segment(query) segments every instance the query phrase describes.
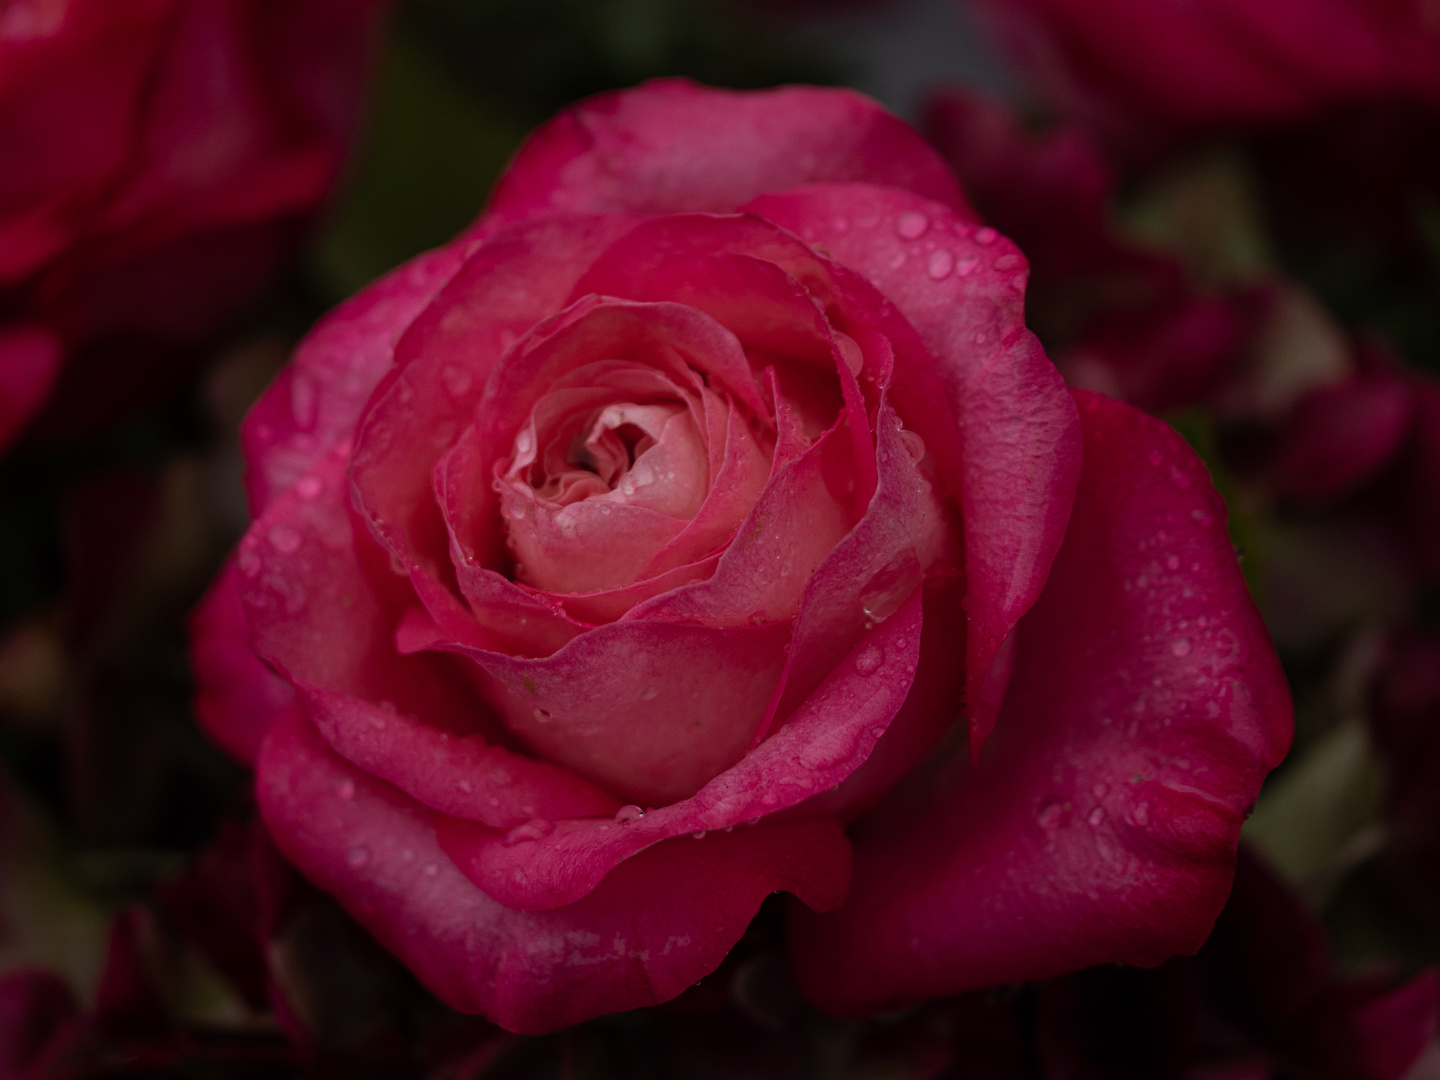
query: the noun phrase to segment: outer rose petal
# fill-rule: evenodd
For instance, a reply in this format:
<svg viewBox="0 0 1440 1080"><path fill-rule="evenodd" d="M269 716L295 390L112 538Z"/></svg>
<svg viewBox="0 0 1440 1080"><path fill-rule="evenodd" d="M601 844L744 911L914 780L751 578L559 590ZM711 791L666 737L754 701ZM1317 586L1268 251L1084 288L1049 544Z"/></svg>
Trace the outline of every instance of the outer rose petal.
<svg viewBox="0 0 1440 1080"><path fill-rule="evenodd" d="M475 227L485 232L517 220L554 213L674 213L688 211L728 212L761 194L815 181L861 181L903 188L973 217L952 173L915 130L866 97L850 91L796 86L761 92L740 92L707 88L679 79L664 79L627 91L600 95L571 108L532 135L495 188L490 205Z"/></svg>
<svg viewBox="0 0 1440 1080"><path fill-rule="evenodd" d="M233 756L252 766L266 731L279 712L295 703L294 689L257 658L251 648L249 626L241 600L240 581L233 558L227 561L221 572L191 616L189 630L192 663L196 679L195 714L206 734Z"/></svg>
<svg viewBox="0 0 1440 1080"><path fill-rule="evenodd" d="M350 439L363 409L373 390L392 365L397 335L405 329L461 265L467 245L457 243L419 256L377 281L323 318L299 345L293 359L246 416L241 435L247 467L247 487L252 515L258 517L273 499L316 465L339 442Z"/></svg>
<svg viewBox="0 0 1440 1080"><path fill-rule="evenodd" d="M310 879L334 895L436 994L458 1010L482 1013L513 1031L543 1033L598 1015L667 1001L713 970L737 941L766 894L783 889L822 910L841 902L848 877L849 845L833 821L810 822L709 836L702 843L686 838L659 845L620 865L594 893L575 904L552 912L519 912L496 903L469 882L439 849L428 814L401 794L335 756L304 721L293 715L270 731L257 765L257 792L262 814L278 846Z"/></svg>
<svg viewBox="0 0 1440 1080"><path fill-rule="evenodd" d="M749 208L814 243L823 244L838 262L859 272L897 306L936 358L961 435L964 459L961 485L968 586L967 683L965 697L974 754L978 752L996 719L983 705L980 688L1003 639L1038 595L1063 536L1080 467L1080 440L1074 405L1059 375L1023 323L1024 257L991 229L975 229L943 207L901 192L859 185L821 184L758 199Z"/></svg>
<svg viewBox="0 0 1440 1080"><path fill-rule="evenodd" d="M1070 527L1042 597L1016 630L1012 673L996 733L977 769L958 757L906 782L858 835L854 886L844 909L828 917L795 917L791 936L798 980L810 999L837 1012L864 1012L980 986L1046 976L1101 962L1152 964L1201 944L1229 889L1240 826L1266 772L1280 760L1289 743L1292 715L1282 675L1244 585L1223 527L1223 506L1193 452L1166 426L1114 401L1080 394L1086 462Z"/></svg>
<svg viewBox="0 0 1440 1080"><path fill-rule="evenodd" d="M4 449L45 401L59 373L62 357L59 342L48 332L37 327L24 327L0 330L0 450Z"/></svg>

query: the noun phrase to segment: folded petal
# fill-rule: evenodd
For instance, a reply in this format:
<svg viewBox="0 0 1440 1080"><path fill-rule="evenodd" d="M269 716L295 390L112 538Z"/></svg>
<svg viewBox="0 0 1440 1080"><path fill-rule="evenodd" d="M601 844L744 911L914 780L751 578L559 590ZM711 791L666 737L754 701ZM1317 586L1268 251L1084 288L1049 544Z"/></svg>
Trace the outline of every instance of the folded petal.
<svg viewBox="0 0 1440 1080"><path fill-rule="evenodd" d="M812 242L824 245L836 261L871 281L904 314L936 360L961 436L963 463L961 493L966 553L968 632L966 700L974 751L977 755L996 718L978 707L984 678L1004 638L1038 596L1064 532L1080 466L1079 427L1073 403L1059 375L1023 323L1025 258L990 228L976 228L945 207L903 192L853 184L819 184L755 200L749 208Z"/></svg>
<svg viewBox="0 0 1440 1080"><path fill-rule="evenodd" d="M794 86L754 93L715 89L678 79L663 79L628 91L599 95L565 111L530 137L497 185L487 210L474 228L487 232L506 223L553 213L675 213L687 211L727 212L763 193L814 181L864 181L904 188L964 212L967 206L954 177L917 132L872 100L852 91Z"/></svg>
<svg viewBox="0 0 1440 1080"><path fill-rule="evenodd" d="M1202 943L1230 888L1239 829L1264 777L1289 747L1291 711L1284 679L1238 569L1224 526L1224 508L1198 459L1174 431L1126 406L1092 395L1079 395L1086 462L1066 539L1039 601L1016 630L1010 676L995 734L974 768L961 752L907 779L858 833L854 886L844 908L828 917L796 916L791 937L797 975L806 994L825 1008L855 1014L976 987L1037 978L1107 961L1151 965Z"/></svg>
<svg viewBox="0 0 1440 1080"><path fill-rule="evenodd" d="M864 763L901 708L914 678L922 634L921 601L917 592L887 623L869 633L795 712L791 722L689 798L639 815L636 807L623 808L615 818L560 821L535 819L508 833L449 818L436 818L441 846L475 884L506 906L534 910L567 906L593 891L617 865L659 842L681 836L705 839L711 831L774 824L768 820L845 781ZM807 821L824 815L801 814Z"/></svg>
<svg viewBox="0 0 1440 1080"><path fill-rule="evenodd" d="M257 794L265 822L280 849L306 876L331 893L442 1000L462 1011L481 1013L513 1031L541 1033L604 1014L667 1001L716 968L744 931L763 899L773 891L786 890L818 908L833 907L843 896L848 875L849 845L833 822L807 822L710 837L703 845L687 838L656 846L617 868L594 893L575 904L552 912L517 912L494 901L462 875L438 847L428 811L336 756L302 719L295 717L276 726L268 736L257 767Z"/></svg>

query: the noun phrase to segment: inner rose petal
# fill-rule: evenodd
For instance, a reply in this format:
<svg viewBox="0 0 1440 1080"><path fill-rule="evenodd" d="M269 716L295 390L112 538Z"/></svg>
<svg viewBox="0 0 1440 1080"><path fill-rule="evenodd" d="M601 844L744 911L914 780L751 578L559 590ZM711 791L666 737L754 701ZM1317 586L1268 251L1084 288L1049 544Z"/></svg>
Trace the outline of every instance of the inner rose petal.
<svg viewBox="0 0 1440 1080"><path fill-rule="evenodd" d="M621 587L635 580L654 552L679 534L701 509L710 490L713 451L706 414L727 407L697 376L690 387L680 387L668 373L602 362L583 369L542 397L515 438L510 459L498 465L496 481L519 581L549 591L574 593ZM573 542L585 531L585 559L575 559Z"/></svg>

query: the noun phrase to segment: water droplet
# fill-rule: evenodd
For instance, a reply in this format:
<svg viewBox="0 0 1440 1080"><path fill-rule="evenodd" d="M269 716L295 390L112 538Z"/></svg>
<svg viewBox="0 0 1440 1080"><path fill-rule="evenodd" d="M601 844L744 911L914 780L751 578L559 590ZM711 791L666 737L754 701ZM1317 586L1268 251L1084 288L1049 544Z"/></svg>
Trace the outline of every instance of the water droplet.
<svg viewBox="0 0 1440 1080"><path fill-rule="evenodd" d="M977 243L983 246L987 246L995 242L999 235L995 229L986 225L977 230L974 238Z"/></svg>
<svg viewBox="0 0 1440 1080"><path fill-rule="evenodd" d="M1188 638L1179 638L1174 641L1171 646L1171 651L1174 656L1178 658L1186 656L1191 652L1191 644Z"/></svg>
<svg viewBox="0 0 1440 1080"><path fill-rule="evenodd" d="M1063 824L1067 811L1064 803L1060 798L1053 797L1044 801L1037 810L1037 820L1041 827L1047 830L1054 830Z"/></svg>
<svg viewBox="0 0 1440 1080"><path fill-rule="evenodd" d="M979 257L970 256L958 260L956 264L955 270L956 276L967 276L975 270L979 263Z"/></svg>
<svg viewBox="0 0 1440 1080"><path fill-rule="evenodd" d="M362 867L367 864L370 858L370 854L369 849L363 846L357 846L350 849L347 855L347 864L352 868L357 869Z"/></svg>
<svg viewBox="0 0 1440 1080"><path fill-rule="evenodd" d="M926 447L923 439L919 434L908 429L901 429L900 437L911 460L917 464L922 461L926 453Z"/></svg>
<svg viewBox="0 0 1440 1080"><path fill-rule="evenodd" d="M323 482L317 477L308 475L298 480L295 486L297 494L304 500L312 500L319 496L323 489Z"/></svg>
<svg viewBox="0 0 1440 1080"><path fill-rule="evenodd" d="M1182 490L1187 490L1192 484L1191 478L1177 466L1172 466L1170 473L1170 478L1173 484Z"/></svg>
<svg viewBox="0 0 1440 1080"><path fill-rule="evenodd" d="M469 391L473 383L473 379L471 373L463 367L452 365L446 365L441 371L441 378L447 392L454 397L460 397Z"/></svg>
<svg viewBox="0 0 1440 1080"><path fill-rule="evenodd" d="M873 623L880 623L898 611L923 580L923 572L912 549L906 549L898 554L889 562L874 574L861 592L859 599L866 619Z"/></svg>
<svg viewBox="0 0 1440 1080"><path fill-rule="evenodd" d="M533 842L543 839L552 833L555 827L553 822L545 819L535 818L514 827L506 835L502 841L502 845L508 847L524 842Z"/></svg>
<svg viewBox="0 0 1440 1080"><path fill-rule="evenodd" d="M1181 561L1177 555L1172 554L1167 557L1166 562L1167 568L1173 571L1180 569Z"/></svg>
<svg viewBox="0 0 1440 1080"><path fill-rule="evenodd" d="M535 708L533 711L533 717L537 722L542 724L549 723L552 718L552 714L546 710L541 708Z"/></svg>
<svg viewBox="0 0 1440 1080"><path fill-rule="evenodd" d="M473 790L473 785L470 780L461 779L457 785L460 791L467 794L471 793Z"/></svg>
<svg viewBox="0 0 1440 1080"><path fill-rule="evenodd" d="M343 800L350 800L354 798L355 792L355 784L350 778L345 778L336 783L336 791L338 796Z"/></svg>
<svg viewBox="0 0 1440 1080"><path fill-rule="evenodd" d="M850 225L849 221L842 217L838 217L832 220L832 228L836 233L843 234L849 231Z"/></svg>
<svg viewBox="0 0 1440 1080"><path fill-rule="evenodd" d="M1203 527L1208 528L1213 524L1213 516L1206 510L1197 508L1193 510L1191 515L1193 520Z"/></svg>
<svg viewBox="0 0 1440 1080"><path fill-rule="evenodd" d="M867 677L874 674L883 664L883 651L877 646L873 644L867 644L858 654L855 661L855 668L858 674Z"/></svg>
<svg viewBox="0 0 1440 1080"><path fill-rule="evenodd" d="M905 252L901 251L896 254L890 261L888 265L890 269L897 270L904 265L906 258Z"/></svg>
<svg viewBox="0 0 1440 1080"><path fill-rule="evenodd" d="M647 688L641 693L640 697L642 701L652 701L659 695L659 688L651 686Z"/></svg>
<svg viewBox="0 0 1440 1080"><path fill-rule="evenodd" d="M704 839L707 834L707 830L702 829L692 832L691 834L694 839Z"/></svg>
<svg viewBox="0 0 1440 1080"><path fill-rule="evenodd" d="M778 804L779 798L774 793L766 792L761 797L761 801L764 806L773 808Z"/></svg>
<svg viewBox="0 0 1440 1080"><path fill-rule="evenodd" d="M905 211L898 216L895 227L897 234L903 238L911 240L919 238L926 232L930 225L930 219L925 215L915 211Z"/></svg>
<svg viewBox="0 0 1440 1080"><path fill-rule="evenodd" d="M401 850L401 857L402 861L412 861L414 857L414 850L408 847Z"/></svg>
<svg viewBox="0 0 1440 1080"><path fill-rule="evenodd" d="M260 573L262 566L260 558L251 547L242 547L237 556L237 565L241 574L248 579L253 579Z"/></svg>
<svg viewBox="0 0 1440 1080"><path fill-rule="evenodd" d="M873 738L878 739L884 736L886 728L877 726L870 729L870 733Z"/></svg>
<svg viewBox="0 0 1440 1080"><path fill-rule="evenodd" d="M983 331L979 331L974 335L973 340L976 345L983 345L987 339L986 335Z"/></svg>
<svg viewBox="0 0 1440 1080"><path fill-rule="evenodd" d="M1013 253L1008 253L1000 256L995 259L994 264L995 269L1002 271L1007 271L1019 265L1021 259Z"/></svg>
<svg viewBox="0 0 1440 1080"><path fill-rule="evenodd" d="M614 821L617 825L630 823L644 816L644 810L637 805L629 804L620 808L615 814Z"/></svg>
<svg viewBox="0 0 1440 1080"><path fill-rule="evenodd" d="M931 254L927 263L927 272L930 278L937 281L942 280L950 274L954 267L954 259L952 253L945 249L938 249Z"/></svg>
<svg viewBox="0 0 1440 1080"><path fill-rule="evenodd" d="M1131 823L1138 826L1145 826L1148 822L1149 815L1148 810L1148 803L1142 801L1134 807L1129 816Z"/></svg>
<svg viewBox="0 0 1440 1080"><path fill-rule="evenodd" d="M283 553L289 554L295 552L301 544L301 536L296 530L282 523L272 527L268 534L268 538L275 548Z"/></svg>
<svg viewBox="0 0 1440 1080"><path fill-rule="evenodd" d="M1092 827L1097 827L1102 824L1105 818L1105 810L1101 807L1097 806L1089 814L1087 820Z"/></svg>
<svg viewBox="0 0 1440 1080"><path fill-rule="evenodd" d="M1110 789L1108 783L1102 781L1095 784L1092 790L1096 799L1101 800L1107 795Z"/></svg>

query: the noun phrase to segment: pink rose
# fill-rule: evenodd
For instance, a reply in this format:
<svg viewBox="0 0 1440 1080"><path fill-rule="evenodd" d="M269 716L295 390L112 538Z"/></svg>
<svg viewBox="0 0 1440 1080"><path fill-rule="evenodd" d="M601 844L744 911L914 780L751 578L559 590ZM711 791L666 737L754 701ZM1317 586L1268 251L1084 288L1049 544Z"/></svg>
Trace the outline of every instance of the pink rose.
<svg viewBox="0 0 1440 1080"><path fill-rule="evenodd" d="M241 0L8 0L0 11L0 245L0 444L9 441L52 392L67 353L79 368L60 393L88 413L111 411L119 398L138 398L159 369L243 308L264 285L337 174L356 120L378 0L302 0L284 5Z"/></svg>
<svg viewBox="0 0 1440 1080"><path fill-rule="evenodd" d="M1225 535L1224 508L1194 453L1165 425L1097 394L1071 395L1022 322L1026 260L968 209L948 169L910 128L853 92L798 88L742 95L669 80L581 104L531 137L470 232L384 278L325 319L246 420L254 524L193 623L200 715L214 738L254 764L261 812L280 849L451 1004L531 1032L670 998L717 966L770 892L794 893L789 929L798 981L817 1004L850 1014L1110 960L1152 964L1201 944L1229 888L1240 821L1290 738L1289 696Z"/></svg>
<svg viewBox="0 0 1440 1080"><path fill-rule="evenodd" d="M1115 135L1179 133L1224 124L1290 120L1342 99L1394 95L1440 105L1440 21L1430 0L1153 0L981 0L1019 61L1036 76L1049 97Z"/></svg>

